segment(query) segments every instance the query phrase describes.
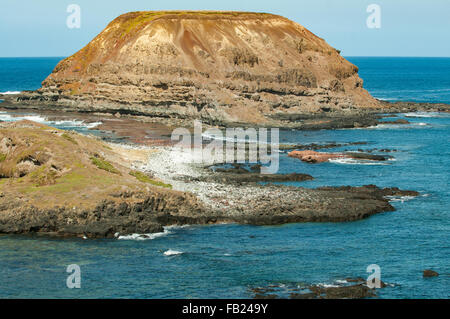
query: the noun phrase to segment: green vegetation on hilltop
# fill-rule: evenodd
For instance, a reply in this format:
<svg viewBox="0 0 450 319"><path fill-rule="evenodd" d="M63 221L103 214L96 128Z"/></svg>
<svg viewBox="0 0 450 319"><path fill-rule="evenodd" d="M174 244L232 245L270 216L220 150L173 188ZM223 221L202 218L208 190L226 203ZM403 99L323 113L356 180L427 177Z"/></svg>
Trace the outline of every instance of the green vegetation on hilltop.
<svg viewBox="0 0 450 319"><path fill-rule="evenodd" d="M119 174L120 176L120 172L110 163L103 158L95 156L92 156L91 159L92 163L98 168L114 174Z"/></svg>
<svg viewBox="0 0 450 319"><path fill-rule="evenodd" d="M168 184L158 181L156 181L152 179L147 175L141 172L137 171L131 171L129 174L137 179L142 182L151 184L155 186L158 186L167 188L172 189L172 185Z"/></svg>
<svg viewBox="0 0 450 319"><path fill-rule="evenodd" d="M270 16L270 14L264 13L241 12L231 11L140 11L136 12L132 12L122 15L115 20L121 23L120 28L120 39L128 35L128 34L137 32L140 28L144 26L148 23L158 18L165 16L223 16L238 17L244 15L251 15Z"/></svg>

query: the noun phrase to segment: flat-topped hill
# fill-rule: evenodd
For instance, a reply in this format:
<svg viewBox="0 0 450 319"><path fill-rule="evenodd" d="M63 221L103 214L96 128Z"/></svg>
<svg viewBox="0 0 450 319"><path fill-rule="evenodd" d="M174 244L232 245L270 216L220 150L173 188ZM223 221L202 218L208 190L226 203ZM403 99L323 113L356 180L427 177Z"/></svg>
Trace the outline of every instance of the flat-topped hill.
<svg viewBox="0 0 450 319"><path fill-rule="evenodd" d="M358 68L343 58L338 51L302 26L284 17L263 13L195 11L129 12L114 20L84 48L59 63L53 72L43 83L38 96L27 100L49 101L54 104L68 106L76 110L113 111L162 117L200 118L212 123L233 123L240 122L264 124L274 123L273 114L313 113L325 111L380 107L379 102L371 97L362 86L363 82L358 75Z"/></svg>

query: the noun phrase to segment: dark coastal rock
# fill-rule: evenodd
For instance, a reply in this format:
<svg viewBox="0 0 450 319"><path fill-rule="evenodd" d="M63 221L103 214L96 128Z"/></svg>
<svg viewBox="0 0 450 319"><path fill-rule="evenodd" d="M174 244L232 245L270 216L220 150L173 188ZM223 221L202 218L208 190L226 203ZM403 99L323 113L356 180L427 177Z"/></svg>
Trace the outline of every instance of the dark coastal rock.
<svg viewBox="0 0 450 319"><path fill-rule="evenodd" d="M277 285L272 285L268 287L251 288L250 291L254 294L253 299L266 299L270 298L293 299L357 299L372 298L377 296L377 289L370 288L366 285L366 281L362 278L347 278L346 281L352 284L341 284L328 287L320 285L309 285L299 284L283 286ZM384 288L388 286L384 283L382 283L380 288Z"/></svg>
<svg viewBox="0 0 450 319"><path fill-rule="evenodd" d="M416 197L420 195L420 193L416 191L410 190L401 190L397 187L393 187L380 189L377 189L377 186L373 185L367 185L363 187L374 189L375 189L375 194L383 196L407 196Z"/></svg>
<svg viewBox="0 0 450 319"><path fill-rule="evenodd" d="M278 113L268 116L274 120L283 122L285 127L288 127L303 130L313 130L357 128L368 127L377 125L380 117L377 113L375 110L354 110L342 112L312 114L310 113L301 113L297 114L293 113Z"/></svg>
<svg viewBox="0 0 450 319"><path fill-rule="evenodd" d="M357 142L341 143L331 142L333 143L321 144L312 143L308 144L281 144L278 146L279 150L318 150L323 149L336 148L344 146L357 145L365 145L369 143L365 142Z"/></svg>
<svg viewBox="0 0 450 319"><path fill-rule="evenodd" d="M200 179L200 180L205 181L217 181L227 183L244 183L267 182L290 182L288 181L297 182L311 180L314 178L311 175L298 173L284 174L262 174L255 172L251 172L240 166L239 167L227 168L220 168L216 169L215 173L208 176ZM257 168L253 167L253 171Z"/></svg>
<svg viewBox="0 0 450 319"><path fill-rule="evenodd" d="M242 214L235 220L238 222L259 225L271 225L291 223L310 222L337 222L357 220L367 218L374 214L382 212L395 211L394 207L390 205L389 201L377 193L382 190L378 189L355 188L351 187L342 189L333 187L314 189L316 190L294 189L280 186L282 187L274 187L275 194L280 192L280 197L275 197L268 199L262 199L258 201L247 201L247 205L246 214ZM304 192L306 191L311 200L306 200ZM314 198L322 198L322 202L315 201ZM267 192L272 190L268 187ZM301 197L297 196L303 193Z"/></svg>
<svg viewBox="0 0 450 319"><path fill-rule="evenodd" d="M411 102L405 101L395 102L379 101L383 106L390 110L390 113L397 113L416 112L420 111L429 112L448 112L450 109L450 105L442 103L433 103Z"/></svg>
<svg viewBox="0 0 450 319"><path fill-rule="evenodd" d="M379 124L393 124L391 125L398 124L409 124L411 123L407 120L403 119L398 119L394 121L380 121Z"/></svg>
<svg viewBox="0 0 450 319"><path fill-rule="evenodd" d="M230 168L218 168L214 171L217 173L222 173L239 174L249 174L250 172L246 169L241 166L235 167L237 166Z"/></svg>
<svg viewBox="0 0 450 319"><path fill-rule="evenodd" d="M411 123L407 120L403 119L399 119L392 122L394 124L409 124Z"/></svg>
<svg viewBox="0 0 450 319"><path fill-rule="evenodd" d="M358 277L354 278L346 278L345 281L349 283L353 283L364 284L366 285L367 284L367 280L361 277ZM380 281L380 288L385 288L389 285L387 284L381 280Z"/></svg>
<svg viewBox="0 0 450 319"><path fill-rule="evenodd" d="M289 299L316 299L317 297L318 296L314 293L290 293L289 295ZM255 294L254 299L263 299L258 297L260 296L256 295Z"/></svg>
<svg viewBox="0 0 450 319"><path fill-rule="evenodd" d="M278 297L276 295L272 294L256 294L254 298L255 299L277 299Z"/></svg>
<svg viewBox="0 0 450 319"><path fill-rule="evenodd" d="M361 187L332 187L315 189L305 189L281 186L260 186L253 184L255 191L264 190L263 196L252 199L242 198L242 209L237 202L235 207L211 210L199 205L193 197L169 196L162 194L158 197L148 197L132 204L109 201L101 202L94 211L84 210L84 211L62 208L51 210L41 210L32 207L23 208L21 203L8 205L8 214L0 213L0 233L20 234L33 233L46 233L61 236L85 236L89 238L113 238L116 233L123 235L137 233L142 234L160 232L165 225L206 224L229 222L258 225L275 225L300 222L339 222L363 219L379 212L394 211L388 200L384 198L385 195L416 194L411 191L403 191L396 189L381 189L373 186Z"/></svg>
<svg viewBox="0 0 450 319"><path fill-rule="evenodd" d="M295 173L285 174L270 174L248 173L243 174L226 174L228 175L217 177L222 181L229 182L243 183L254 182L299 182L304 181L313 180L312 176L308 174Z"/></svg>
<svg viewBox="0 0 450 319"><path fill-rule="evenodd" d="M364 283L366 280L365 279L361 277L352 278L348 277L350 278L345 278L345 281L351 283Z"/></svg>
<svg viewBox="0 0 450 319"><path fill-rule="evenodd" d="M313 180L312 175L298 173L282 174L261 174L260 171L262 166L259 164L252 165L250 168L246 168L244 164L234 163L229 167L219 167L214 169L212 174L197 179L197 181L216 181L224 183L244 183L267 182L298 182L302 181ZM207 170L212 169L215 165L206 167Z"/></svg>
<svg viewBox="0 0 450 319"><path fill-rule="evenodd" d="M427 269L423 271L423 276L424 278L435 277L439 276L439 274L435 271L428 269Z"/></svg>
<svg viewBox="0 0 450 319"><path fill-rule="evenodd" d="M337 287L323 287L315 286L309 287L313 292L317 298L332 299L360 299L370 297L375 297L376 295L375 290L370 288L363 284L358 284L356 285Z"/></svg>
<svg viewBox="0 0 450 319"><path fill-rule="evenodd" d="M401 190L397 187L387 188L380 188L375 185L367 185L359 187L346 186L334 187L321 187L317 189L326 190L340 190L345 191L351 193L369 194L377 198L383 198L386 196L419 196L420 194L419 192L410 190Z"/></svg>
<svg viewBox="0 0 450 319"><path fill-rule="evenodd" d="M344 154L351 158L355 159L359 159L377 161L386 161L387 159L387 157L386 156L370 154L369 153L357 152L347 152Z"/></svg>
<svg viewBox="0 0 450 319"><path fill-rule="evenodd" d="M64 237L86 236L88 238L113 238L115 233L119 233L123 235L137 233L141 234L163 232L163 225L184 224L205 224L216 222L217 218L212 214L206 214L197 208L192 207L188 208L189 204L185 202L185 207L190 214L183 213L183 209L176 209L164 196L160 198L148 198L134 204L107 202L100 203L93 211L83 211L61 208L57 210L41 210L34 207L14 209L9 216L0 216L0 233L16 234L39 233L46 233ZM177 198L175 205L182 203ZM159 202L161 207L157 208Z"/></svg>
<svg viewBox="0 0 450 319"><path fill-rule="evenodd" d="M297 158L304 162L313 164L326 162L332 159L340 159L344 158L365 160L378 161L385 161L389 158L387 156L377 155L368 153L360 152L331 153L311 151L310 149L305 151L293 151L287 154L291 157Z"/></svg>

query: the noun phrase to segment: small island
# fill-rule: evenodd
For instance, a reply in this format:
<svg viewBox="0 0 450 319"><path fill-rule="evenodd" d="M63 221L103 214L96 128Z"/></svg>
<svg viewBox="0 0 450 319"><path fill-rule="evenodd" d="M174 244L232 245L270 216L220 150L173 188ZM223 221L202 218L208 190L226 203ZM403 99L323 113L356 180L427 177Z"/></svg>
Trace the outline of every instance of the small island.
<svg viewBox="0 0 450 319"><path fill-rule="evenodd" d="M373 98L363 87L363 81L358 74L358 68L341 56L340 52L299 24L281 16L264 13L216 11L144 11L126 13L116 18L84 48L59 63L37 91L0 97L4 108L27 108L43 110L76 111L151 117L153 121L175 124L192 125L192 120L200 119L206 124L224 127L242 125L307 129L323 129L365 127L377 124L378 113L424 110L449 111L449 105L420 103L388 103Z"/></svg>

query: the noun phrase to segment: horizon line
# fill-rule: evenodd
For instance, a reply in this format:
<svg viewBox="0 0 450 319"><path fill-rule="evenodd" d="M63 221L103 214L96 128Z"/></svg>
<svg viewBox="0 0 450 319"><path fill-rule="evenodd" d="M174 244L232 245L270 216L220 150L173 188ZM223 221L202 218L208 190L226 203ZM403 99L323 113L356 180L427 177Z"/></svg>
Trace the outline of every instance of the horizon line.
<svg viewBox="0 0 450 319"><path fill-rule="evenodd" d="M347 58L450 58L450 56L411 56L391 55L372 55L374 56L368 55L342 55L342 57ZM72 55L66 56L61 56L57 55L59 56L0 56L0 59L13 58L65 58L69 57Z"/></svg>

